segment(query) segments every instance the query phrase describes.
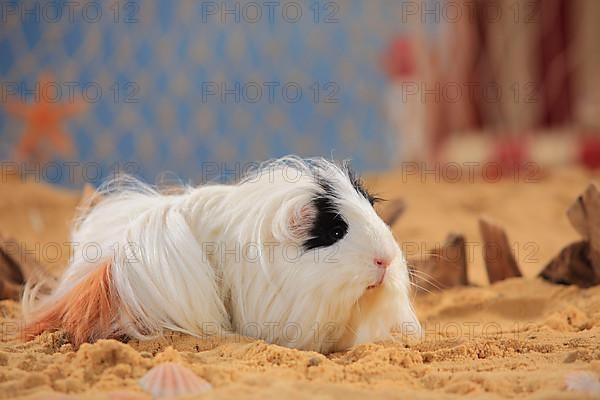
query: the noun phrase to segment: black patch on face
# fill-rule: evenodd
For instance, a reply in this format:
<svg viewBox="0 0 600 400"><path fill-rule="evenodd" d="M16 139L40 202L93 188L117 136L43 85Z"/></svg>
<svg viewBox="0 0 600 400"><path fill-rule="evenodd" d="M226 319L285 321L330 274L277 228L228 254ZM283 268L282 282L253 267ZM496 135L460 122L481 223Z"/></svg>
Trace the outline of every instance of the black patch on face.
<svg viewBox="0 0 600 400"><path fill-rule="evenodd" d="M316 217L309 232L310 237L302 244L305 250L328 247L336 243L346 235L348 230L348 225L341 215L336 200L336 196L331 186L326 183L320 183L323 192L316 195L312 202L312 204L316 211Z"/></svg>
<svg viewBox="0 0 600 400"><path fill-rule="evenodd" d="M344 164L344 169L352 185L356 191L366 199L367 199L372 206L376 203L384 200L372 194L365 188L361 178L353 171L351 167L349 161Z"/></svg>

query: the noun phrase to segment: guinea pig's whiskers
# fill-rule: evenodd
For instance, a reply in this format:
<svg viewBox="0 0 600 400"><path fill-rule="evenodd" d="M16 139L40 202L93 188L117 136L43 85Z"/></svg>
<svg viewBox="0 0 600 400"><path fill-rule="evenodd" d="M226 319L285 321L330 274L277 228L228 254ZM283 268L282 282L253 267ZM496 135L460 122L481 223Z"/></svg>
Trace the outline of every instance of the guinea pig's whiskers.
<svg viewBox="0 0 600 400"><path fill-rule="evenodd" d="M415 284L413 284L414 287L419 290L428 294L432 293L433 292L429 289L419 285ZM416 290L413 294L413 299L416 298L417 292Z"/></svg>
<svg viewBox="0 0 600 400"><path fill-rule="evenodd" d="M436 257L442 260L448 262L450 262L455 261L446 257L441 254L433 252L429 252L428 254L429 256L434 258Z"/></svg>
<svg viewBox="0 0 600 400"><path fill-rule="evenodd" d="M410 282L414 287L427 293L431 293L432 291L418 284L417 280L423 281L427 284L433 287L438 290L442 290L436 279L432 276L423 271L414 270L414 266L410 266L409 270Z"/></svg>
<svg viewBox="0 0 600 400"><path fill-rule="evenodd" d="M414 282L410 283L416 288L421 291L428 293L432 293L432 289ZM422 280L426 283L425 284L429 285L435 289L437 290L441 290L439 286L434 283L423 278Z"/></svg>
<svg viewBox="0 0 600 400"><path fill-rule="evenodd" d="M417 271L415 270L411 272L411 278L414 278L419 279L439 290L443 288L439 285L441 284L436 278L429 274L423 271ZM416 281L412 283L416 284Z"/></svg>
<svg viewBox="0 0 600 400"><path fill-rule="evenodd" d="M427 293L431 293L431 290L424 287L414 282L410 282L413 287L417 289L417 290L413 291L413 294L412 292L413 299L415 298L418 290L422 291Z"/></svg>

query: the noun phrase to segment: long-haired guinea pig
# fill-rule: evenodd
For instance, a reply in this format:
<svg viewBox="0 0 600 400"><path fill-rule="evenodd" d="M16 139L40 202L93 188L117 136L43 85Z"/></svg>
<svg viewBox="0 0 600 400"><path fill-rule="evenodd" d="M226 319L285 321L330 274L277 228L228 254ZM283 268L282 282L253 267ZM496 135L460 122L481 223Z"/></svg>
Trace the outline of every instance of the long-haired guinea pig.
<svg viewBox="0 0 600 400"><path fill-rule="evenodd" d="M419 335L420 327L409 299L409 277L404 257L389 228L374 211L373 204L376 199L368 193L346 165L340 165L321 159L286 158L267 163L235 184L189 187L176 194L165 194L138 183L113 190L105 190L100 201L81 216L74 231L72 241L78 245L69 265L53 292L44 297L36 294L35 288L27 288L23 301L27 338L49 330L64 330L75 346L102 338L133 337L141 340L160 336L166 329L198 336L220 333L236 333L293 348L327 352L344 349L357 344L390 338L393 328Z"/></svg>

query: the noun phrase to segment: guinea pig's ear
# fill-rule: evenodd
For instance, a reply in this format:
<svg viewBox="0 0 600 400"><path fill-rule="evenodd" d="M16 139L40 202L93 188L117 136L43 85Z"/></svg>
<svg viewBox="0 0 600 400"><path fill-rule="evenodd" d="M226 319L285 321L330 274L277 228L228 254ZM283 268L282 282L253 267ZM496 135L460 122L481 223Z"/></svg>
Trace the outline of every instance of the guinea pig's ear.
<svg viewBox="0 0 600 400"><path fill-rule="evenodd" d="M316 216L316 210L312 204L307 204L293 210L288 220L288 225L289 231L295 239L306 239L309 235L315 220Z"/></svg>

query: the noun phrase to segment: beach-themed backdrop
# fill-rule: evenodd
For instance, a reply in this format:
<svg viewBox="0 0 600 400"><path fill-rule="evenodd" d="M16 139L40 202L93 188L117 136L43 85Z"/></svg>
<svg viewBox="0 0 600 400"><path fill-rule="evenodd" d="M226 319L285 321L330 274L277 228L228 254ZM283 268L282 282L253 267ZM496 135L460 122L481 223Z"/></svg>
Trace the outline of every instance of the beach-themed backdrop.
<svg viewBox="0 0 600 400"><path fill-rule="evenodd" d="M351 159L359 169L380 170L391 166L397 147L385 115L386 76L381 67L381 54L391 36L401 31L402 2L394 1L325 1L223 2L147 0L143 1L109 1L57 2L19 1L2 3L0 33L0 76L2 83L2 102L0 106L0 159L53 162L65 172L46 171L47 180L70 183L69 162L91 163L84 177L96 184L109 175L113 168L130 162L141 177L151 180L165 170L183 179L198 180L198 171L208 163L227 163L226 170L245 163L290 154ZM39 112L42 126L57 126L55 136L36 134L34 113Z"/></svg>
<svg viewBox="0 0 600 400"><path fill-rule="evenodd" d="M592 168L600 167L600 109L599 84L600 50L598 46L600 2L592 0L499 0L263 1L65 1L4 1L0 3L0 156L4 176L24 171L41 180L76 186L85 181L98 184L121 169L152 182L165 171L170 177L195 182L237 178L259 161L290 154L351 160L360 171L382 171L407 161L432 162L464 161L493 162L513 170L533 161L542 167L578 162Z"/></svg>

